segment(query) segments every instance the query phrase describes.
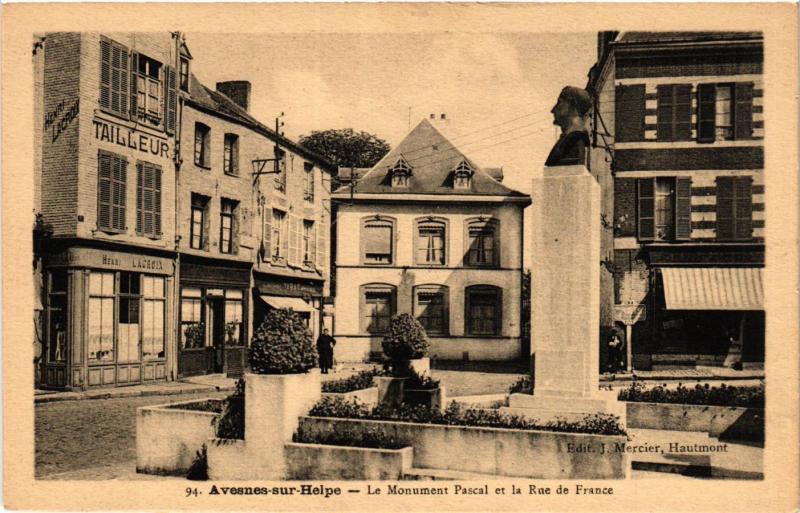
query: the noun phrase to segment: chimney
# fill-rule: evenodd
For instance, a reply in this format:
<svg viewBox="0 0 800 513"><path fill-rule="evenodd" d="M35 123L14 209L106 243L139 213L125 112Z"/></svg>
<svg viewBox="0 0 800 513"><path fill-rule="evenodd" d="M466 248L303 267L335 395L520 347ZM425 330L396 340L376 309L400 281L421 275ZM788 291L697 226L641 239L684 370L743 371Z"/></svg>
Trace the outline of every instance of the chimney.
<svg viewBox="0 0 800 513"><path fill-rule="evenodd" d="M224 82L216 82L216 90L225 95L246 111L248 111L249 107L251 92L251 83L248 81L228 81Z"/></svg>

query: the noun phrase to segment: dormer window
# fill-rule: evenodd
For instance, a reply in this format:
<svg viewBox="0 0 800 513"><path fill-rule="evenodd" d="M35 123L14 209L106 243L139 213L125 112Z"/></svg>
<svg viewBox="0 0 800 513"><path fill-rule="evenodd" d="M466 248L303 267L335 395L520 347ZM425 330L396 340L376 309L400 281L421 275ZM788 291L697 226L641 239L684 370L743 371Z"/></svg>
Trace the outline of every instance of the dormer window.
<svg viewBox="0 0 800 513"><path fill-rule="evenodd" d="M454 189L470 189L472 185L472 179L474 171L468 162L464 158L454 170Z"/></svg>
<svg viewBox="0 0 800 513"><path fill-rule="evenodd" d="M391 174L392 187L408 187L409 179L412 174L412 169L402 156L389 170L390 176Z"/></svg>

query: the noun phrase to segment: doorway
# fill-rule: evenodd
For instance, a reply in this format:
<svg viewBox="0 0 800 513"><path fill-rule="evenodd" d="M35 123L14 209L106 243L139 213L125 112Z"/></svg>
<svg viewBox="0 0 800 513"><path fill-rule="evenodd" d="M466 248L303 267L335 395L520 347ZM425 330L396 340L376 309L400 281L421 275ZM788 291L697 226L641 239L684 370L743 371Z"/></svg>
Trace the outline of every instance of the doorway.
<svg viewBox="0 0 800 513"><path fill-rule="evenodd" d="M213 373L220 373L224 371L225 355L225 331L224 298L216 297L208 298L212 347L213 347L209 371Z"/></svg>

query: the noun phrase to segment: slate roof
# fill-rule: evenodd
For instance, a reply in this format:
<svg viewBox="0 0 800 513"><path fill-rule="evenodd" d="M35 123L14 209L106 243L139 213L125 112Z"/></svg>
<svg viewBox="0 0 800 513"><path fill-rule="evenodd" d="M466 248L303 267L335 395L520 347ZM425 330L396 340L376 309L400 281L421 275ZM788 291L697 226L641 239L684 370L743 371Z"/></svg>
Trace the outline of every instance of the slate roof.
<svg viewBox="0 0 800 513"><path fill-rule="evenodd" d="M277 134L274 130L263 124L253 117L247 111L225 95L202 84L195 75L191 73L189 86L190 96L188 103L207 111L220 114L238 123L253 129L272 140L290 148L329 170L335 171L336 167L324 157L281 135Z"/></svg>
<svg viewBox="0 0 800 513"><path fill-rule="evenodd" d="M485 195L519 197L528 197L528 195L510 188L500 183L468 158L425 118L406 137L397 147L393 149L357 181L355 192L359 194L399 194L470 195ZM412 168L412 174L407 187L392 187L389 170L402 156ZM471 190L453 189L453 171L462 161L466 160L474 171ZM335 192L349 192L349 187L345 185Z"/></svg>
<svg viewBox="0 0 800 513"><path fill-rule="evenodd" d="M759 39L763 38L762 32L721 32L699 31L691 32L687 31L683 32L642 32L635 31L631 32L623 32L618 41L622 43L659 43L720 41L750 39Z"/></svg>

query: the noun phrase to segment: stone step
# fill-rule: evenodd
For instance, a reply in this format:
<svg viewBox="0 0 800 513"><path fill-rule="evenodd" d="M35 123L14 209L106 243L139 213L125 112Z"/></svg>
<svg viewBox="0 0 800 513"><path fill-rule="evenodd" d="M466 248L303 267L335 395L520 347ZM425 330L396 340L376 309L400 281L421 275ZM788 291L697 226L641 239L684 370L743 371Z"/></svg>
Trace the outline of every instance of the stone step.
<svg viewBox="0 0 800 513"><path fill-rule="evenodd" d="M501 479L504 477L495 475L442 469L421 468L414 467L403 472L402 480L438 481L437 480L459 481L480 480L494 480Z"/></svg>

